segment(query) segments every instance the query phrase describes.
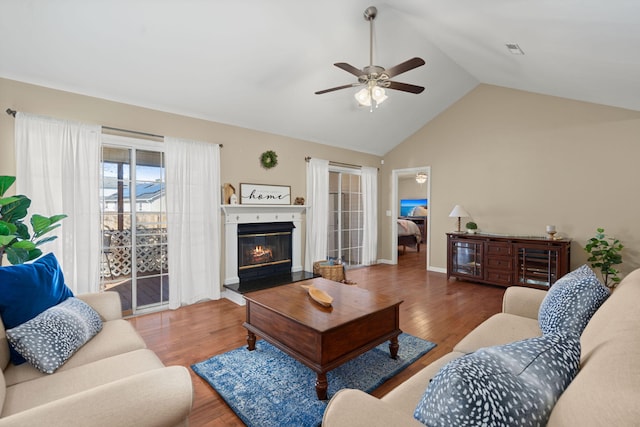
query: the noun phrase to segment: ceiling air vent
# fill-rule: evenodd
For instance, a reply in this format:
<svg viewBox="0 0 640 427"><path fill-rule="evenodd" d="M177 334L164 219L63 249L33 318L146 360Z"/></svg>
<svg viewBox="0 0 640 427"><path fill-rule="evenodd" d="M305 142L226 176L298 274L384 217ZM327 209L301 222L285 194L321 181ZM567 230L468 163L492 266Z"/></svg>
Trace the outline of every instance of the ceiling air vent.
<svg viewBox="0 0 640 427"><path fill-rule="evenodd" d="M524 55L524 53L518 44L508 43L507 42L506 46L511 53L515 55Z"/></svg>

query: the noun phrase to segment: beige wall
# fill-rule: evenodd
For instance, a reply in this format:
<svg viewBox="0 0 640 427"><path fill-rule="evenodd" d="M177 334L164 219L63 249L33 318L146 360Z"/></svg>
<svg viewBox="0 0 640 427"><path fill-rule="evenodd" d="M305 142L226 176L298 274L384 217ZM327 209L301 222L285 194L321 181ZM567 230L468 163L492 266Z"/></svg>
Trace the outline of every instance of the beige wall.
<svg viewBox="0 0 640 427"><path fill-rule="evenodd" d="M402 177L398 179L398 213L400 208L399 201L402 199L419 199L427 197L427 183L421 184L417 183L415 179L415 174L413 174L409 177Z"/></svg>
<svg viewBox="0 0 640 427"><path fill-rule="evenodd" d="M51 89L0 78L0 175L15 175L14 132L14 119L3 112L8 108L30 113L150 133L223 144L221 152L221 183L229 182L239 191L239 182L284 185L291 185L291 197L306 196L306 156L368 166L379 167L380 157L310 142L178 115ZM278 153L278 166L268 170L261 167L259 161L261 153L270 149Z"/></svg>
<svg viewBox="0 0 640 427"><path fill-rule="evenodd" d="M572 267L586 262L586 255L582 248L598 227L603 227L608 234L617 236L626 246L623 252L624 263L621 268L624 273L640 266L640 228L635 225L640 209L639 185L640 181L640 112L614 108L486 85L481 85L385 156L381 174L380 208L382 212L390 207L391 170L426 165L431 166L430 220L431 224L431 266L446 268L446 232L455 229L455 220L447 217L455 204L463 205L482 231L531 235L544 235L546 224L554 224L562 234L572 238ZM391 259L390 218L381 215L379 258Z"/></svg>

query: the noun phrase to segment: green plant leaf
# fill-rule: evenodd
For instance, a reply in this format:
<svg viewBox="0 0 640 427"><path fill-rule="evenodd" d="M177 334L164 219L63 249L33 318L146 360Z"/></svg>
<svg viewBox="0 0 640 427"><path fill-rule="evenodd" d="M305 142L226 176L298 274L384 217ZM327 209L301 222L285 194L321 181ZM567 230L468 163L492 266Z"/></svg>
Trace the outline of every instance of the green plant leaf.
<svg viewBox="0 0 640 427"><path fill-rule="evenodd" d="M68 215L64 214L60 214L58 215L54 215L48 218L50 219L52 225L53 224L56 223L68 217Z"/></svg>
<svg viewBox="0 0 640 427"><path fill-rule="evenodd" d="M11 247L7 247L5 252L7 256L8 261L13 265L22 264L25 262L29 261L29 252L24 249Z"/></svg>
<svg viewBox="0 0 640 427"><path fill-rule="evenodd" d="M25 249L23 250L29 251L35 249L36 245L32 242L28 240L21 240L11 245L12 248Z"/></svg>
<svg viewBox="0 0 640 427"><path fill-rule="evenodd" d="M18 238L25 240L29 240L31 237L29 233L28 227L23 223L19 221L14 224L16 227L16 231L15 233Z"/></svg>
<svg viewBox="0 0 640 427"><path fill-rule="evenodd" d="M38 234L40 231L45 229L51 225L51 222L49 218L38 214L33 214L30 221L35 234Z"/></svg>
<svg viewBox="0 0 640 427"><path fill-rule="evenodd" d="M31 200L25 196L14 196L17 198L14 202L4 205L0 211L0 217L5 221L10 222L14 222L22 219L27 216L28 209L31 204Z"/></svg>
<svg viewBox="0 0 640 427"><path fill-rule="evenodd" d="M9 223L3 222L5 221L0 221L0 235L2 235L6 236L14 233L15 231L15 226ZM13 232L12 229L12 225L13 227Z"/></svg>
<svg viewBox="0 0 640 427"><path fill-rule="evenodd" d="M15 236L13 235L0 235L0 246L7 246L12 243L11 242L15 240Z"/></svg>
<svg viewBox="0 0 640 427"><path fill-rule="evenodd" d="M51 225L51 226L39 231L40 232L34 233L34 234L33 238L36 239L44 235L61 226L61 224L54 224L56 225Z"/></svg>
<svg viewBox="0 0 640 427"><path fill-rule="evenodd" d="M46 238L38 240L39 241L35 242L35 246L39 246L45 243L50 242L57 239L58 236L51 236Z"/></svg>
<svg viewBox="0 0 640 427"><path fill-rule="evenodd" d="M0 176L0 197L2 197L5 193L9 187L11 187L17 178L13 176Z"/></svg>
<svg viewBox="0 0 640 427"><path fill-rule="evenodd" d="M8 197L0 199L0 206L3 206L12 203L13 203L20 199L17 197L11 196L13 197Z"/></svg>

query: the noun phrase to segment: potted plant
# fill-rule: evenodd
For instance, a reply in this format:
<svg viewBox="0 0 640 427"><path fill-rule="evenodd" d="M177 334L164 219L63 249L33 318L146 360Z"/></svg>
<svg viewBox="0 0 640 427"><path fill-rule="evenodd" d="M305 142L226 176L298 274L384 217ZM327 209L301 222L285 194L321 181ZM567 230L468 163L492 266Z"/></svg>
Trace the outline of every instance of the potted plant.
<svg viewBox="0 0 640 427"><path fill-rule="evenodd" d="M477 230L478 227L476 223L474 222L467 222L465 226L467 230L467 232L471 234L475 234Z"/></svg>
<svg viewBox="0 0 640 427"><path fill-rule="evenodd" d="M619 271L612 266L622 264L622 257L620 252L624 247L617 238L607 237L603 228L598 228L594 238L589 239L584 249L590 255L588 259L592 268L599 269L605 286L613 289L622 279L618 277Z"/></svg>
<svg viewBox="0 0 640 427"><path fill-rule="evenodd" d="M3 255L7 254L7 260L12 264L21 264L35 259L42 255L42 251L37 247L47 242L55 240L57 236L42 237L61 225L58 222L68 216L63 214L49 217L33 214L29 222L34 232L30 233L28 225L23 222L31 203L30 199L23 195L4 197L5 192L15 182L16 178L12 176L0 176L0 266L3 261Z"/></svg>

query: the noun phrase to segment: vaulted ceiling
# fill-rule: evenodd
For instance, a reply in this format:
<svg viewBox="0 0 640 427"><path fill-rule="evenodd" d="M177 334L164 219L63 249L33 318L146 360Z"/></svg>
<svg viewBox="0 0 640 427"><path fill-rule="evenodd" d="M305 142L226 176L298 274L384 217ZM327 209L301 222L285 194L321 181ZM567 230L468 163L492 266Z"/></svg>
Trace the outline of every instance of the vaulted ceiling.
<svg viewBox="0 0 640 427"><path fill-rule="evenodd" d="M314 2L299 0L123 0L99 1L1 0L0 5L0 77L345 148L383 156L479 84L490 84L640 111L640 1L634 0L403 0L374 3L370 0L323 0ZM389 99L373 112L358 106L353 97L357 87L315 96L317 90L356 82L356 78L331 64L344 61L359 68L369 64L369 25L362 16L365 9L373 4L379 11L374 23L373 63L387 68L418 55L428 64L392 79L427 87L421 95L388 90ZM525 55L512 55L505 44L518 44Z"/></svg>

